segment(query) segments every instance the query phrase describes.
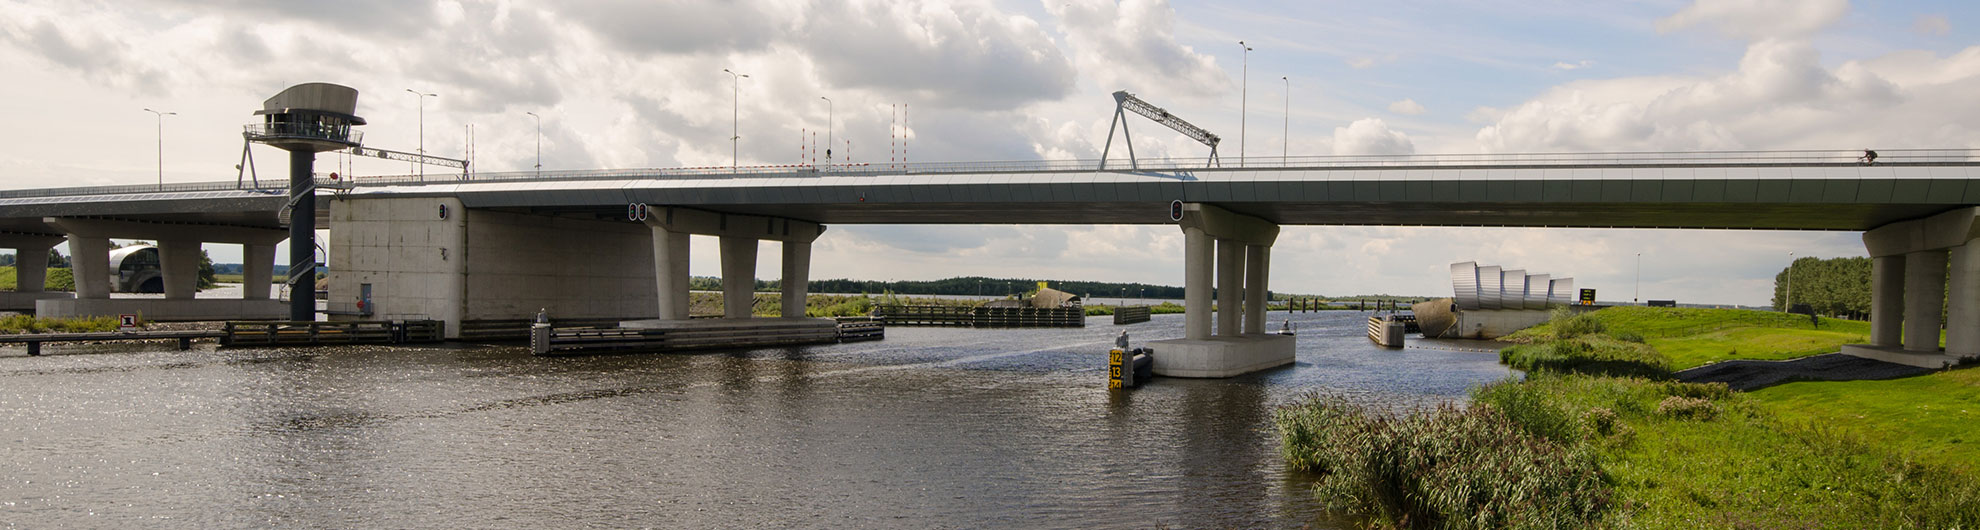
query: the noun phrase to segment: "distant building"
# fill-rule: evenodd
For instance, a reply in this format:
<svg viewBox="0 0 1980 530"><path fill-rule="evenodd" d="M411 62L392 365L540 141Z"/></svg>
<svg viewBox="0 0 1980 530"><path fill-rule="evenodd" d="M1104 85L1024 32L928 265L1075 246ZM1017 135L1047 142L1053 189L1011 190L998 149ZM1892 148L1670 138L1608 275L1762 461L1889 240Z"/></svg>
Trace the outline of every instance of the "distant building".
<svg viewBox="0 0 1980 530"><path fill-rule="evenodd" d="M1553 278L1548 274L1528 274L1523 270L1507 270L1499 266L1479 266L1475 261L1450 264L1454 297L1415 304L1412 310L1425 337L1492 339L1546 321L1550 307L1572 305L1576 295L1572 278Z"/></svg>
<svg viewBox="0 0 1980 530"><path fill-rule="evenodd" d="M141 244L113 249L109 254L109 267L112 272L111 281L112 292L139 293L164 293L160 256L155 245Z"/></svg>

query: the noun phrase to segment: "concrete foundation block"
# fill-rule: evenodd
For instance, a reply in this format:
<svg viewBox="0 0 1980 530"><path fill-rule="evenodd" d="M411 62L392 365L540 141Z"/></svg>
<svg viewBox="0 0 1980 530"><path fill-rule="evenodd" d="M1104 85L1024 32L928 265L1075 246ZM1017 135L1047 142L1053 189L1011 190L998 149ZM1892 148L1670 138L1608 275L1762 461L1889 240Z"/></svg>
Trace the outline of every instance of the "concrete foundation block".
<svg viewBox="0 0 1980 530"><path fill-rule="evenodd" d="M1963 361L1960 356L1936 352L1924 352L1908 350L1897 346L1885 346L1858 344L1842 346L1841 353L1852 356L1930 369L1944 369L1958 364Z"/></svg>
<svg viewBox="0 0 1980 530"><path fill-rule="evenodd" d="M41 300L58 299L72 299L74 294L67 292L0 292L0 310L11 311L32 311L36 309L36 303Z"/></svg>
<svg viewBox="0 0 1980 530"><path fill-rule="evenodd" d="M1148 342L1149 347L1154 353L1154 374L1169 377L1206 378L1225 378L1292 364L1295 359L1296 337L1291 335L1257 334L1245 334L1232 336L1218 336L1205 339L1175 339Z"/></svg>
<svg viewBox="0 0 1980 530"><path fill-rule="evenodd" d="M137 314L149 321L275 320L287 320L290 305L278 300L212 299L117 299L46 299L35 302L36 316L49 317L111 316L125 314Z"/></svg>

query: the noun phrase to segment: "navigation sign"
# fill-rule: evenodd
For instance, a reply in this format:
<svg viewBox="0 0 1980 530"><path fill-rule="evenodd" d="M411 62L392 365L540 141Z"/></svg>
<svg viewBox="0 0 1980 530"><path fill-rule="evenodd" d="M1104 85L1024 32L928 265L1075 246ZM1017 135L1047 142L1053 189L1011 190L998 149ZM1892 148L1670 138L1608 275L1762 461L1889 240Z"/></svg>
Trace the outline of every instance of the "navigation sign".
<svg viewBox="0 0 1980 530"><path fill-rule="evenodd" d="M1589 288L1579 289L1579 301L1581 305L1594 305L1596 298L1596 289Z"/></svg>
<svg viewBox="0 0 1980 530"><path fill-rule="evenodd" d="M1184 203L1180 200L1174 200L1170 206L1170 216L1172 221L1178 222L1182 220L1184 213Z"/></svg>
<svg viewBox="0 0 1980 530"><path fill-rule="evenodd" d="M1124 385L1123 370L1133 370L1129 367L1125 367L1125 359L1130 358L1122 349L1116 348L1109 351L1109 370L1108 389L1122 389Z"/></svg>
<svg viewBox="0 0 1980 530"><path fill-rule="evenodd" d="M119 314L119 326L120 330L134 330L138 325L138 314Z"/></svg>

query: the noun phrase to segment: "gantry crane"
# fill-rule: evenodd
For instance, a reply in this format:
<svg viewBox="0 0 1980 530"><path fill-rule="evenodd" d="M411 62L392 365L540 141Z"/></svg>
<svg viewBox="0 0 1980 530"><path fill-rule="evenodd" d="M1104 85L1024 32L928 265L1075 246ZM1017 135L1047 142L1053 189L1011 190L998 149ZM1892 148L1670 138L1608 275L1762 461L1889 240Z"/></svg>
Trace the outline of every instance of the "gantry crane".
<svg viewBox="0 0 1980 530"><path fill-rule="evenodd" d="M1135 157L1131 141L1131 134L1127 131L1125 112L1130 111L1143 116L1183 134L1188 137L1211 148L1206 167L1220 164L1217 152L1217 145L1221 140L1219 136L1173 115L1167 111L1143 100L1123 90L1114 92L1113 96L1117 102L1116 114L1111 122L1108 140L1103 150L1099 168L1104 171L1111 146L1114 131L1118 126L1130 155L1131 168L1138 169L1138 162Z"/></svg>

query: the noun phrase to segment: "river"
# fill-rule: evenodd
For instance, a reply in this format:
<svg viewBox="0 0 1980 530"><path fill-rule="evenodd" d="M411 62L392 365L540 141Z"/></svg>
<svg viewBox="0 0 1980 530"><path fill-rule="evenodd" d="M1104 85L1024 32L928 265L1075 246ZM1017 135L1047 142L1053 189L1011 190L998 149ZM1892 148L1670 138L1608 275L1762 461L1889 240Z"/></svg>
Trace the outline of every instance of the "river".
<svg viewBox="0 0 1980 530"><path fill-rule="evenodd" d="M1387 407L1408 408L1464 398L1467 388L1509 376L1491 353L1415 348L1383 351L1363 338L1366 312L1291 313L1300 335L1296 366L1224 380L1162 379L1120 396L1104 390L1104 353L1121 328L1137 341L1181 336L1183 315L1156 315L1154 322L1115 327L1108 316L1091 318L1085 329L1005 330L891 328L885 341L735 352L537 358L518 346L354 347L299 349L216 349L208 343L182 353L167 345L50 346L43 357L26 357L21 347L0 348L0 509L8 526L521 528L608 527L1258 527L1341 526L1318 512L1303 480L1284 471L1270 417L1273 407L1317 391Z"/></svg>

